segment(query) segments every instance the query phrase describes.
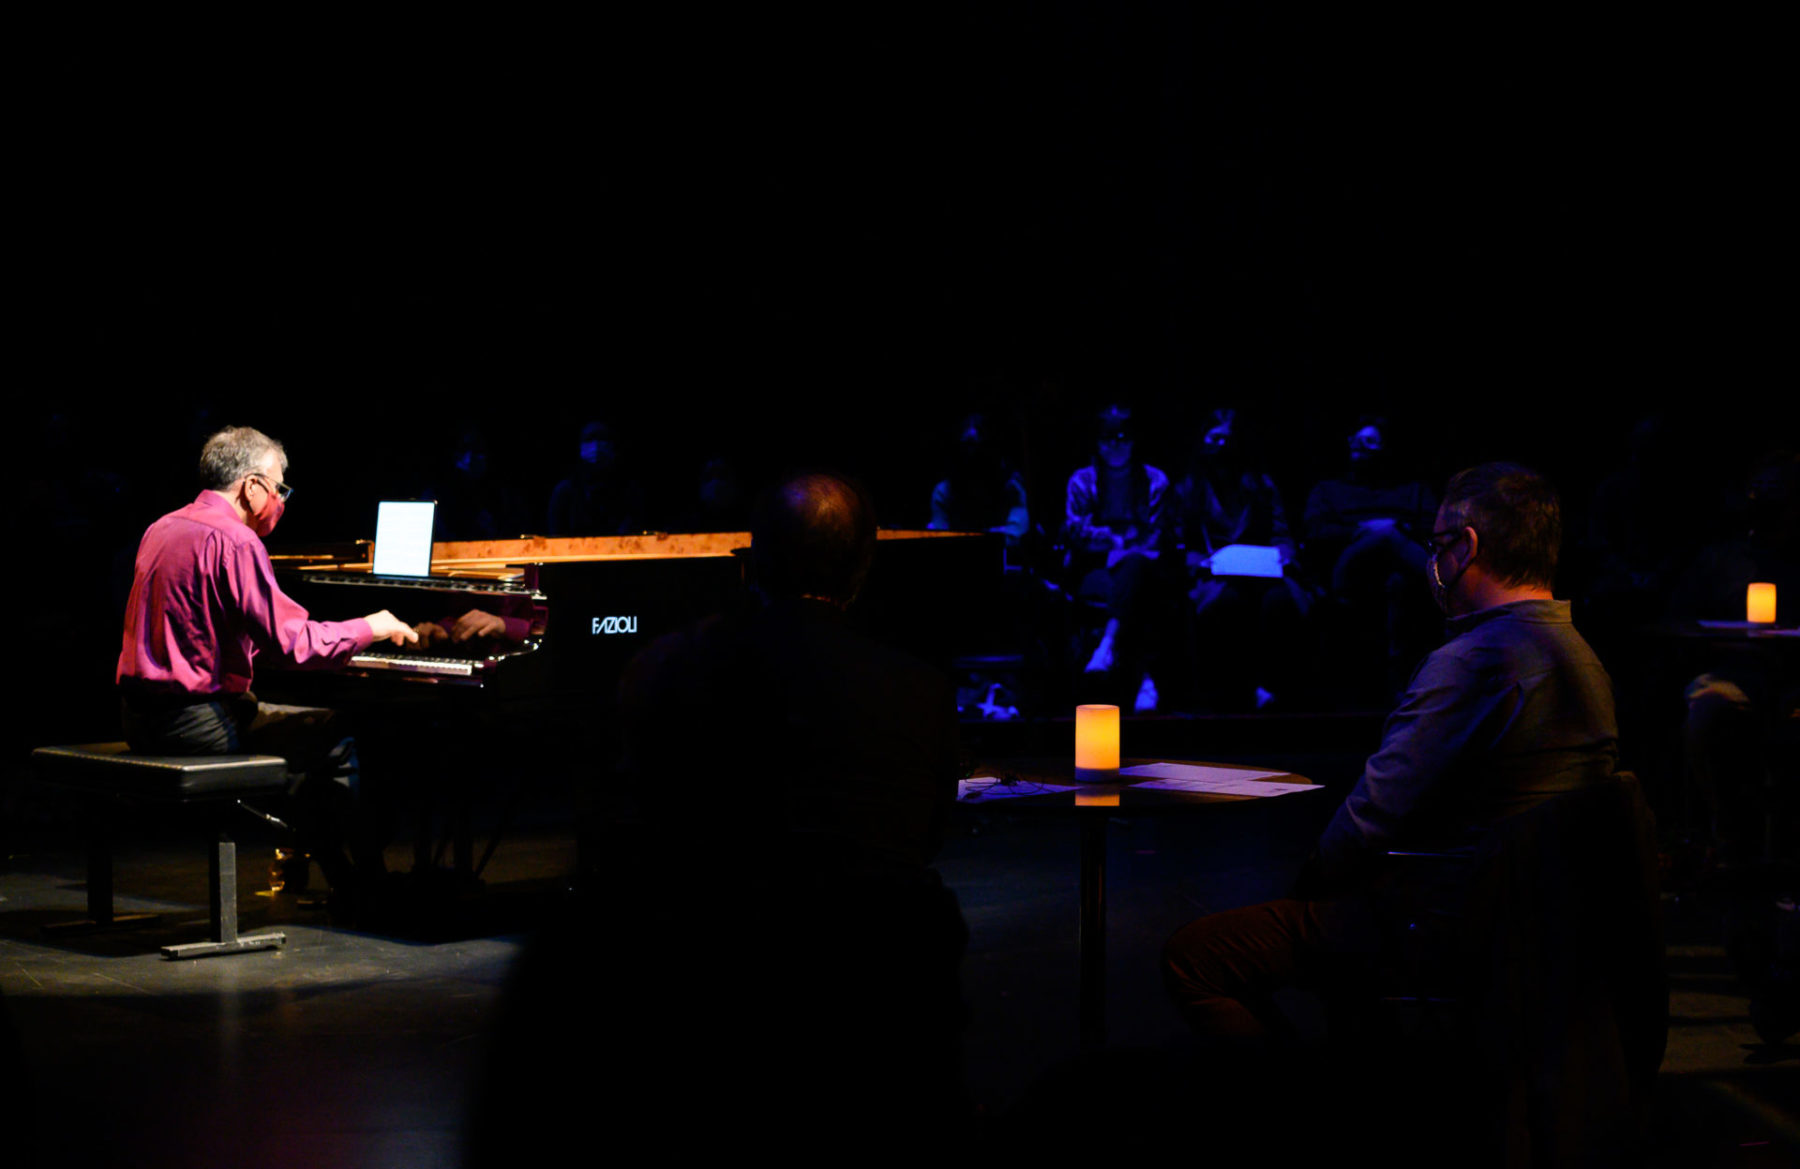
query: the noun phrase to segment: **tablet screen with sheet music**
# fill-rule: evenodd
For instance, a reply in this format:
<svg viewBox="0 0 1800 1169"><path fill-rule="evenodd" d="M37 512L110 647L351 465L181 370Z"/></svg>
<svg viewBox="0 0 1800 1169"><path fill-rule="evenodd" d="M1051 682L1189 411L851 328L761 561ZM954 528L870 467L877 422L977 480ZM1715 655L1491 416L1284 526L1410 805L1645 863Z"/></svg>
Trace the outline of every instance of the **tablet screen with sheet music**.
<svg viewBox="0 0 1800 1169"><path fill-rule="evenodd" d="M372 572L378 576L399 576L424 577L430 574L433 529L436 503L432 501L383 501L378 504L378 512Z"/></svg>

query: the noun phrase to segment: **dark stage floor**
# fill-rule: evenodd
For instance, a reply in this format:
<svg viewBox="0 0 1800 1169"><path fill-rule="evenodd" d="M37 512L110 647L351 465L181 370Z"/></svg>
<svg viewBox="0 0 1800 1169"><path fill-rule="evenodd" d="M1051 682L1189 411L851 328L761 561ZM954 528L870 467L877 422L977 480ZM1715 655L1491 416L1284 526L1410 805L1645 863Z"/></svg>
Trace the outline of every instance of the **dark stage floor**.
<svg viewBox="0 0 1800 1169"><path fill-rule="evenodd" d="M559 920L577 855L566 802L546 793L494 856L479 903L468 905L461 940L438 941L338 930L294 896L266 894L267 830L245 824L239 880L245 932L277 925L290 936L285 950L178 963L156 957L156 944L205 933L205 859L175 824L148 817L118 861L119 910L162 910L168 924L128 934L46 941L39 926L83 912L83 860L60 792L15 786L8 866L0 875L0 993L21 1045L27 1089L5 1103L23 1111L1 1141L0 1164L15 1165L26 1125L43 1165L456 1166L474 1073L512 961L530 930ZM1108 1044L1119 1053L1183 1051L1182 1026L1163 998L1156 961L1165 937L1192 916L1277 895L1358 768L1362 748L1319 734L1303 754L1207 751L1194 744L1249 746L1243 726L1195 722L1144 729L1131 751L1266 764L1311 776L1328 791L1187 812L1115 818L1109 825ZM969 1087L988 1118L1006 1118L1038 1085L1067 1071L1076 1055L1076 827L1068 817L963 807L938 868L960 899L972 936L962 975L970 1016L966 1064ZM1667 902L1674 1023L1659 1086L1658 1145L1664 1165L1786 1165L1800 1155L1800 1046L1761 1045L1723 951L1717 912L1691 901ZM1228 1126L1230 1117L1121 1118L1117 1123ZM543 1057L582 1066L594 1053L553 1051ZM1291 1004L1304 1026L1317 1022L1306 1000Z"/></svg>

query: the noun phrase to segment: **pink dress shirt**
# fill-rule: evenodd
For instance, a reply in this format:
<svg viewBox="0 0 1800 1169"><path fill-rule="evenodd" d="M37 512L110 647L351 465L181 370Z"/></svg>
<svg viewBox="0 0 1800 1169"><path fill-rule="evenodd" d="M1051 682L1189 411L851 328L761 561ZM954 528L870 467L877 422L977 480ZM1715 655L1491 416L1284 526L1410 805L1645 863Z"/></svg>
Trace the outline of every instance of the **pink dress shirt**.
<svg viewBox="0 0 1800 1169"><path fill-rule="evenodd" d="M239 695L250 688L256 656L267 651L296 667L337 666L373 643L372 629L362 617L342 622L317 622L278 588L266 548L223 496L204 490L193 503L159 519L146 531L138 550L115 678L120 684L143 694Z"/></svg>

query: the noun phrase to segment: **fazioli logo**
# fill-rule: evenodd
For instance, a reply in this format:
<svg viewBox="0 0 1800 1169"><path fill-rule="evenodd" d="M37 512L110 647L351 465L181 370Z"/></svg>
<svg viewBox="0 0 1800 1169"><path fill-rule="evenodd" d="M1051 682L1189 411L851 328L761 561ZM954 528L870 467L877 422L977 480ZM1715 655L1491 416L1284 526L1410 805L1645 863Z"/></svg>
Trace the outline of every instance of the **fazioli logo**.
<svg viewBox="0 0 1800 1169"><path fill-rule="evenodd" d="M605 634L636 633L638 629L638 616L622 616L596 617L592 618L592 634L597 635Z"/></svg>

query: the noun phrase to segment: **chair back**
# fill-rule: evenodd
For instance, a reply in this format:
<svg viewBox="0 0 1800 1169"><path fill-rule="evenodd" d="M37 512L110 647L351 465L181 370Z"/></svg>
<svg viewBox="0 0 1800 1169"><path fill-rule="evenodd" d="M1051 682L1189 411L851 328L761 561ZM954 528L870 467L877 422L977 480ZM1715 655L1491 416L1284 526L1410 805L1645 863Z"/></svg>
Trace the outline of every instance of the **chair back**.
<svg viewBox="0 0 1800 1169"><path fill-rule="evenodd" d="M1469 1018L1473 1020L1485 1089L1502 1103L1494 1145L1504 1163L1610 1163L1648 1132L1650 1089L1667 1043L1668 1001L1653 818L1635 775L1621 773L1612 780L1558 796L1493 826L1479 850L1465 915L1463 955Z"/></svg>

